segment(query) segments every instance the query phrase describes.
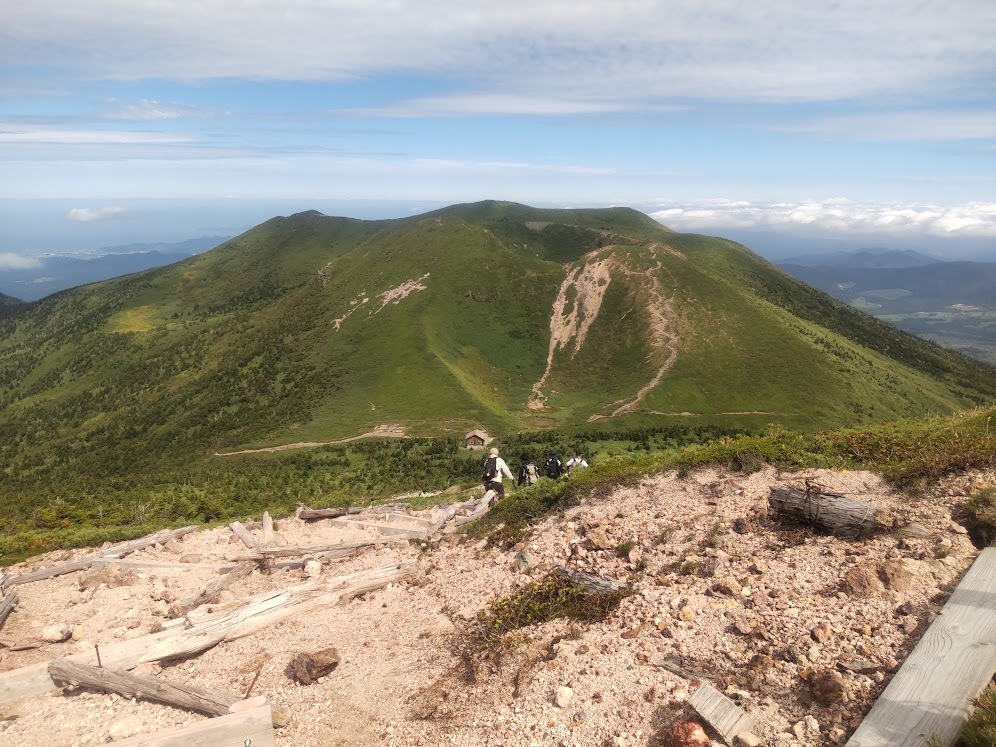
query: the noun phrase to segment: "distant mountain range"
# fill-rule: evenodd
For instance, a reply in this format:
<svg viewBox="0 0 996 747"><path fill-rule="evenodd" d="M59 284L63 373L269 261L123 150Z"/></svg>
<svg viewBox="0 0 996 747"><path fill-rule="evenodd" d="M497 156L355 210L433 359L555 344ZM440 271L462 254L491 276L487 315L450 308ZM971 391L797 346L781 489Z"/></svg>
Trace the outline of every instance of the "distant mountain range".
<svg viewBox="0 0 996 747"><path fill-rule="evenodd" d="M958 350L991 364L996 364L996 263L976 262L944 262L911 252L884 252L880 254L861 252L800 258L798 263L781 262L779 266L797 278L845 302L920 336Z"/></svg>
<svg viewBox="0 0 996 747"><path fill-rule="evenodd" d="M925 266L945 261L913 250L875 249L866 249L855 251L839 251L808 254L785 258L777 261L780 266L800 265L810 267L869 268L901 268Z"/></svg>
<svg viewBox="0 0 996 747"><path fill-rule="evenodd" d="M883 323L795 279L733 241L671 231L634 209L548 210L490 201L451 207L406 219L366 221L307 212L273 219L211 250L170 265L76 288L0 312L0 464L7 475L43 474L72 464L72 474L100 477L190 463L220 450L342 438L392 423L415 435L459 437L475 426L497 433L543 428L611 430L677 424L689 426L825 428L956 410L996 399L996 370Z"/></svg>
<svg viewBox="0 0 996 747"><path fill-rule="evenodd" d="M0 269L0 292L21 300L36 300L61 290L174 263L222 243L231 237L201 237L175 243L140 243L107 247L95 252L84 254L48 255L39 258L41 266L25 269Z"/></svg>

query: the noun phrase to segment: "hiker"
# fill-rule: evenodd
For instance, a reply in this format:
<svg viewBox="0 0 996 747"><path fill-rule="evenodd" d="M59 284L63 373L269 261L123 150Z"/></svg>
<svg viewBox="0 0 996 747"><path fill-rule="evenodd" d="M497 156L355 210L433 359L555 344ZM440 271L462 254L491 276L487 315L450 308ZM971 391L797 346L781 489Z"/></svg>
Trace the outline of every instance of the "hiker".
<svg viewBox="0 0 996 747"><path fill-rule="evenodd" d="M497 502L506 496L502 481L503 477L515 480L506 462L500 457L498 448L491 448L488 457L485 462L482 478L485 488L485 492L482 502L488 503L492 501Z"/></svg>
<svg viewBox="0 0 996 747"><path fill-rule="evenodd" d="M554 479L558 479L561 475L563 471L563 465L560 459L559 454L555 451L550 451L544 466L544 471L547 477Z"/></svg>
<svg viewBox="0 0 996 747"><path fill-rule="evenodd" d="M575 456L566 463L566 469L569 476L573 468L586 468L590 465L585 460L581 451L577 451Z"/></svg>
<svg viewBox="0 0 996 747"><path fill-rule="evenodd" d="M539 476L539 470L526 453L520 455L520 466L517 484L520 488L524 484L528 486L536 483Z"/></svg>

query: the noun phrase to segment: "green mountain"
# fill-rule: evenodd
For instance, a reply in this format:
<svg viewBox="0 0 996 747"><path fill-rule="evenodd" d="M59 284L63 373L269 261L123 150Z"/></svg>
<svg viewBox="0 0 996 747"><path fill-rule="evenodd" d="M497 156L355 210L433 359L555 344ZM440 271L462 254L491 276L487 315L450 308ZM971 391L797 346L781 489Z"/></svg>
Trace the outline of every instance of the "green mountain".
<svg viewBox="0 0 996 747"><path fill-rule="evenodd" d="M0 294L0 310L6 309L6 308L18 305L23 303L23 301L17 298L1 293Z"/></svg>
<svg viewBox="0 0 996 747"><path fill-rule="evenodd" d="M744 247L722 239L674 233L634 209L546 210L492 201L456 206L402 220L364 221L309 212L273 219L212 250L172 265L61 292L0 315L0 481L70 471L102 477L201 461L218 451L345 438L397 423L414 435L461 435L472 426L502 432L549 427L612 430L672 424L759 428L775 423L808 430L956 410L996 399L996 370L906 334L791 278Z"/></svg>

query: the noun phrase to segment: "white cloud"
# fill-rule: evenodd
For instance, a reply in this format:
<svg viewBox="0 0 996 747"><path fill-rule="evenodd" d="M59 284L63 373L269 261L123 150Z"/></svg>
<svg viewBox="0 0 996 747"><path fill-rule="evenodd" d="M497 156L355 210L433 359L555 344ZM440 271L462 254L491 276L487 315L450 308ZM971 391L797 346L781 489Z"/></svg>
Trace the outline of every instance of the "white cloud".
<svg viewBox="0 0 996 747"><path fill-rule="evenodd" d="M17 270L32 269L41 267L42 263L38 258L11 253L4 253L0 252L0 270Z"/></svg>
<svg viewBox="0 0 996 747"><path fill-rule="evenodd" d="M108 206L100 208L71 208L66 215L67 220L86 223L107 220L123 218L132 214L131 209L125 206Z"/></svg>
<svg viewBox="0 0 996 747"><path fill-rule="evenodd" d="M996 109L975 110L908 110L824 118L796 124L765 126L766 130L817 135L831 139L865 141L903 141L926 140L979 139L996 139Z"/></svg>
<svg viewBox="0 0 996 747"><path fill-rule="evenodd" d="M672 204L650 214L658 221L676 230L685 231L710 231L726 229L755 229L777 231L803 231L830 234L992 238L996 238L996 202L974 202L957 205L856 203L841 197L828 200L797 203L752 203L740 201L711 200L690 204Z"/></svg>
<svg viewBox="0 0 996 747"><path fill-rule="evenodd" d="M632 107L628 102L603 99L560 98L543 95L530 95L495 92L483 94L468 94L410 99L390 106L346 110L350 113L369 116L400 117L399 118L493 115L563 116L585 114L604 114L624 112ZM685 111L688 107L682 106L655 106L653 111Z"/></svg>
<svg viewBox="0 0 996 747"><path fill-rule="evenodd" d="M563 90L582 91L581 100L648 102L663 98L774 101L821 101L887 96L924 98L925 93L977 93L992 82L996 4L971 0L922 3L900 9L885 0L843 0L833 3L801 3L796 0L769 0L761 13L756 3L725 0L674 3L663 0L504 0L345 0L213 0L209 3L163 3L158 0L89 0L82 5L61 0L35 0L30 3L0 3L0 26L4 31L0 62L61 68L81 77L187 80L228 78L276 80L354 80L377 74L440 74L452 81L475 81L469 88L481 92L500 90L558 97Z"/></svg>
<svg viewBox="0 0 996 747"><path fill-rule="evenodd" d="M191 141L189 137L154 132L95 130L73 130L38 127L26 129L0 123L0 144L5 143L20 145L55 144L62 145L129 145L186 143Z"/></svg>
<svg viewBox="0 0 996 747"><path fill-rule="evenodd" d="M115 120L144 121L158 121L185 118L201 118L207 116L208 112L202 109L186 105L174 104L165 104L153 99L140 99L139 101L128 103L112 101L113 106L104 115L104 119Z"/></svg>

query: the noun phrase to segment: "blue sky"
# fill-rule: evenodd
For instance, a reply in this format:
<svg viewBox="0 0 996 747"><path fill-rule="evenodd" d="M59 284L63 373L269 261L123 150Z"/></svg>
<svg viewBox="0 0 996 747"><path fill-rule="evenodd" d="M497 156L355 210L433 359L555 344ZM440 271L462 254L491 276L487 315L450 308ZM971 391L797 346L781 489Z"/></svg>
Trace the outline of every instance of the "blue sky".
<svg viewBox="0 0 996 747"><path fill-rule="evenodd" d="M364 217L403 215L445 204L493 198L546 206L630 205L675 228L713 233L774 232L806 239L921 246L953 254L996 244L996 9L990 0L790 2L606 0L479 1L410 0L175 0L37 0L0 5L0 267L25 254L130 242L179 240L203 233L235 233L275 214L311 209Z"/></svg>

